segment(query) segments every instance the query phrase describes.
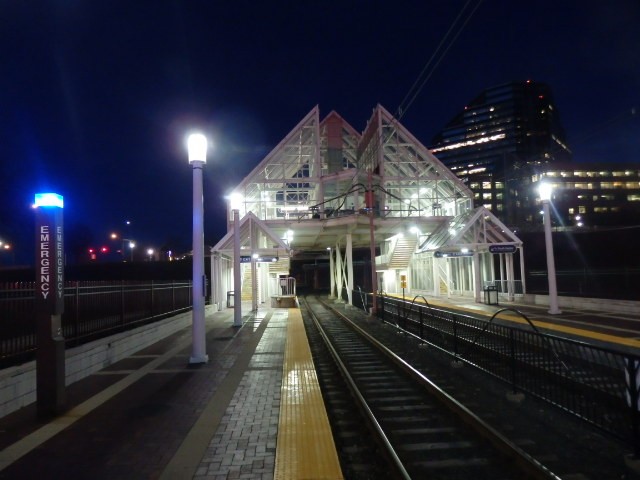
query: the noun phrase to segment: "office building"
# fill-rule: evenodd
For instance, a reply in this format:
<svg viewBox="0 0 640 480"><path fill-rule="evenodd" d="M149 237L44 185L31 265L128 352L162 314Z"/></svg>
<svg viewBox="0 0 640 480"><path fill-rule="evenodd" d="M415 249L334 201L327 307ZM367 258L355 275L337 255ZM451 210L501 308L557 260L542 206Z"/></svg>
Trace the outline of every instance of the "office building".
<svg viewBox="0 0 640 480"><path fill-rule="evenodd" d="M484 206L508 225L518 225L527 221L522 216L523 202L520 198L519 185L529 176L527 166L538 165L550 165L560 161L565 162L572 160L571 152L568 148L550 88L545 84L528 80L523 82L514 82L487 89L467 104L460 113L456 115L434 139L430 148L440 161L459 177L473 192L474 206Z"/></svg>

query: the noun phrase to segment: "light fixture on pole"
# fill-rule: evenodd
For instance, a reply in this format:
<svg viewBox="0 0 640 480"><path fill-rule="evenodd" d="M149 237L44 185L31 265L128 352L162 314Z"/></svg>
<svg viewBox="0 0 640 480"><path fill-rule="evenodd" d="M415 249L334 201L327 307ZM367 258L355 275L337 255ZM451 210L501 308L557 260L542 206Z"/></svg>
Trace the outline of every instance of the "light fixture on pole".
<svg viewBox="0 0 640 480"><path fill-rule="evenodd" d="M193 285L192 292L193 300L192 323L192 354L189 361L190 364L206 363L208 359L206 352L206 337L204 308L205 296L204 265L203 201L203 182L202 173L203 167L206 162L207 140L203 134L191 134L188 138L188 158L193 170Z"/></svg>
<svg viewBox="0 0 640 480"><path fill-rule="evenodd" d="M539 187L539 193L543 206L543 215L545 239L546 256L548 273L549 295L549 314L558 314L562 313L558 307L558 299L556 279L555 264L551 228L550 203L552 188L550 184L542 182Z"/></svg>

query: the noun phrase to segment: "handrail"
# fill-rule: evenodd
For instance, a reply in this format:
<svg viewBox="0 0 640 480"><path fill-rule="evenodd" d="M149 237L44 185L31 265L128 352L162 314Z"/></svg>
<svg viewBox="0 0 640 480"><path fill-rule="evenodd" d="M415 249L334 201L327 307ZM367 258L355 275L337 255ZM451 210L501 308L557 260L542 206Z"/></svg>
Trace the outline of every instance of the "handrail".
<svg viewBox="0 0 640 480"><path fill-rule="evenodd" d="M547 345L551 350L558 361L564 368L567 372L571 373L571 370L567 366L562 360L551 343L548 340L538 329L533 323L525 314L518 310L511 308L507 307L501 309L494 313L490 320L486 323L484 327L478 334L474 340L468 348L470 349L474 347L483 334L486 332L493 321L499 314L506 311L510 311L515 313L519 315L527 321L536 334L540 336L547 344Z"/></svg>
<svg viewBox="0 0 640 480"><path fill-rule="evenodd" d="M514 392L519 391L530 394L564 410L629 444L640 458L640 355L550 334L539 330L524 313L508 308L499 309L489 320L462 313L440 314L440 309L430 306L432 315L424 314L424 323L430 336L426 337L421 326L423 318L407 318L403 331L410 337L418 338L418 328L422 332L420 340L429 344L455 359L479 369L511 385ZM391 325L403 318L401 298L390 296L387 300L391 308L378 312L382 321ZM530 328L521 328L497 323L493 320L506 311L512 311L518 314L529 324ZM462 354L458 354L458 343L465 346L482 344L483 348L464 348ZM487 341L479 341L486 336ZM510 364L504 363L510 358ZM436 330L441 336L435 335Z"/></svg>

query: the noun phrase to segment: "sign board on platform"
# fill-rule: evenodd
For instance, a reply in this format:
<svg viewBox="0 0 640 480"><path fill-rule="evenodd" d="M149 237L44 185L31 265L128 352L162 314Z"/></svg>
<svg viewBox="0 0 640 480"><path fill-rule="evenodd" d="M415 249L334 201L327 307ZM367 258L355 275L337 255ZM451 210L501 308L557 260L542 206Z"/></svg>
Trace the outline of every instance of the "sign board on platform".
<svg viewBox="0 0 640 480"><path fill-rule="evenodd" d="M489 252L494 254L499 253L515 253L517 249L515 245L490 245L489 248Z"/></svg>

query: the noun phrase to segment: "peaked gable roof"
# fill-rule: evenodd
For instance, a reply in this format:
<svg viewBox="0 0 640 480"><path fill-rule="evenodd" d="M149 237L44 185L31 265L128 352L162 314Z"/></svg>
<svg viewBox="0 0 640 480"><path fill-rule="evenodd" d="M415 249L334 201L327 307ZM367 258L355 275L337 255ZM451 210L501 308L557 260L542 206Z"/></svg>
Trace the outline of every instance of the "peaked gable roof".
<svg viewBox="0 0 640 480"><path fill-rule="evenodd" d="M289 250L288 246L270 227L260 220L251 212L241 218L239 223L240 239L240 247L251 248L251 235L256 235L256 244L268 242L269 247L264 248L276 248L285 250ZM230 229L220 241L213 247L213 251L232 251L234 247L233 229ZM261 247L258 244L257 248Z"/></svg>
<svg viewBox="0 0 640 480"><path fill-rule="evenodd" d="M488 246L498 244L522 246L522 241L514 234L492 213L484 207L478 207L454 218L450 221L445 221L419 248L420 252L440 250L459 250L461 246L482 250L488 250Z"/></svg>

